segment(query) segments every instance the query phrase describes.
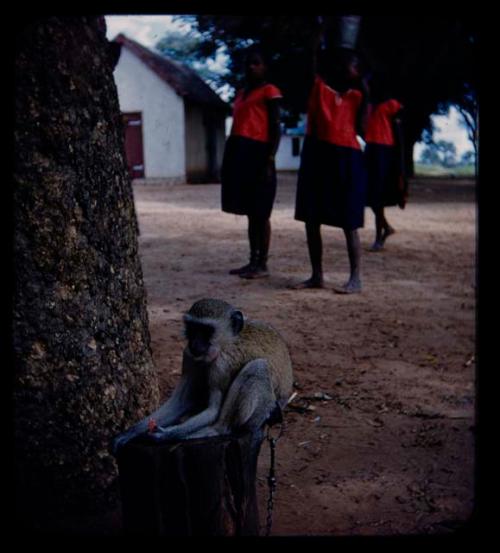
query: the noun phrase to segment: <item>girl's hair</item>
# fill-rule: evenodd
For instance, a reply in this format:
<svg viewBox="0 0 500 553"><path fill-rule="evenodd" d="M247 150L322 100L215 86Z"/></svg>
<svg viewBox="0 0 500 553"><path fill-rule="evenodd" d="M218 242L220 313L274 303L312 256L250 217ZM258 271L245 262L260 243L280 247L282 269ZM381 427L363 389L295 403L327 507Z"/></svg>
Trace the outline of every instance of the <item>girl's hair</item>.
<svg viewBox="0 0 500 553"><path fill-rule="evenodd" d="M258 43L254 43L247 47L244 51L244 60L246 61L250 56L254 55L258 55L262 60L266 66L269 66L271 62L271 57L270 53L267 48Z"/></svg>
<svg viewBox="0 0 500 553"><path fill-rule="evenodd" d="M361 74L364 74L368 68L367 63L362 53L357 50L344 48L334 47L319 50L317 57L318 65L318 70L324 70L332 66L347 66L355 62L359 67Z"/></svg>
<svg viewBox="0 0 500 553"><path fill-rule="evenodd" d="M370 75L369 84L371 100L376 104L394 97L395 95L394 84L394 80L387 72L379 70Z"/></svg>

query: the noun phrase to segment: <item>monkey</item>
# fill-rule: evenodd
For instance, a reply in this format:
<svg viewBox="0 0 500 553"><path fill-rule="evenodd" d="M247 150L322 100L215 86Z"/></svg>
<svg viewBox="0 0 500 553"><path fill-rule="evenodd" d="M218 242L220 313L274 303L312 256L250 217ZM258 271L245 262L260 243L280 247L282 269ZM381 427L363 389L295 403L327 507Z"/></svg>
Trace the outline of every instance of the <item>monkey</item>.
<svg viewBox="0 0 500 553"><path fill-rule="evenodd" d="M293 385L293 372L291 359L285 339L271 325L244 317L242 312L223 300L217 299L202 299L194 303L183 317L185 338L187 342L182 355L182 368L180 380L168 400L149 416L142 420L114 439L112 449L115 455L128 442L136 437L155 443L229 435L234 432L260 429L271 417L280 418L291 394Z"/></svg>

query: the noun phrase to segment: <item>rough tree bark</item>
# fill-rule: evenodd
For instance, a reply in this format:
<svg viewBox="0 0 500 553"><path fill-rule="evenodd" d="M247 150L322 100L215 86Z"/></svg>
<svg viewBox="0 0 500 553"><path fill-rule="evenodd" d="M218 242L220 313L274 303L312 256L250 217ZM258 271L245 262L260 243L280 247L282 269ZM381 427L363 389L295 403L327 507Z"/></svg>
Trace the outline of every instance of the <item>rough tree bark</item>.
<svg viewBox="0 0 500 553"><path fill-rule="evenodd" d="M14 256L15 287L13 309L14 408L17 515L30 528L48 529L64 513L94 513L111 505L117 498L116 463L107 450L110 438L155 407L158 401L158 385L151 356L145 293L138 251L136 218L131 183L127 172L117 93L112 75L113 61L106 37L103 17L50 17L29 22L17 35L15 93Z"/></svg>

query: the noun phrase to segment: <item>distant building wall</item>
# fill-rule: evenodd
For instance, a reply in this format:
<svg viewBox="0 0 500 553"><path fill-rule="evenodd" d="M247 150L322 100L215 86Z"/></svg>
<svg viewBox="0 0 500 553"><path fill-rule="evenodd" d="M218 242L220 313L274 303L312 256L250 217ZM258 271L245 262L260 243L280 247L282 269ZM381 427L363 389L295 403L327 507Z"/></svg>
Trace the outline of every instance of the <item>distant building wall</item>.
<svg viewBox="0 0 500 553"><path fill-rule="evenodd" d="M211 107L196 105L186 101L185 105L186 149L186 170L188 182L216 182L219 178L225 141L224 114L218 112Z"/></svg>
<svg viewBox="0 0 500 553"><path fill-rule="evenodd" d="M185 125L186 131L185 135L186 151L186 172L188 181L193 182L203 180L207 170L208 162L208 156L207 131L205 123L203 110L200 106L185 102Z"/></svg>
<svg viewBox="0 0 500 553"><path fill-rule="evenodd" d="M121 112L131 112L138 111L142 113L145 178L167 178L185 181L186 175L186 168L184 106L183 99L124 46L114 72L114 76L117 87Z"/></svg>
<svg viewBox="0 0 500 553"><path fill-rule="evenodd" d="M283 134L281 137L280 144L276 156L276 170L298 170L300 163L300 155L304 138L303 136L292 136Z"/></svg>

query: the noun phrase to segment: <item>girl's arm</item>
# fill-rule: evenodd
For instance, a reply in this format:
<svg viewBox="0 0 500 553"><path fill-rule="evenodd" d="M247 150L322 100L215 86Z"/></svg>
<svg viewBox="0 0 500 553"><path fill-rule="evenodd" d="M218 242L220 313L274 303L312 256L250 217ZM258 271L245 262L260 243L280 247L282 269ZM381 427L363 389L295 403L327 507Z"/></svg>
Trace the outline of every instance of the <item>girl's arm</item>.
<svg viewBox="0 0 500 553"><path fill-rule="evenodd" d="M316 127L314 119L315 105L316 103L314 98L316 77L320 74L321 69L324 64L323 61L324 53L321 48L322 42L324 38L324 20L323 16L317 16L316 21L316 30L312 37L310 62L307 67L304 85L307 92L307 102L306 106L307 118L307 125L313 136L316 134Z"/></svg>
<svg viewBox="0 0 500 553"><path fill-rule="evenodd" d="M356 131L358 135L364 138L366 130L368 114L369 96L369 91L368 82L366 78L362 78L360 82L360 89L362 93L362 97L360 105L357 113L356 124Z"/></svg>
<svg viewBox="0 0 500 553"><path fill-rule="evenodd" d="M268 118L269 126L269 142L270 146L269 157L273 161L275 156L278 149L279 144L281 136L280 117L280 110L279 99L272 99L267 101Z"/></svg>

